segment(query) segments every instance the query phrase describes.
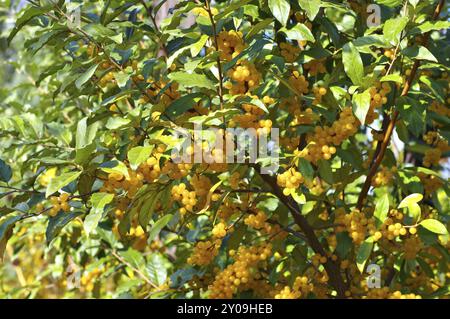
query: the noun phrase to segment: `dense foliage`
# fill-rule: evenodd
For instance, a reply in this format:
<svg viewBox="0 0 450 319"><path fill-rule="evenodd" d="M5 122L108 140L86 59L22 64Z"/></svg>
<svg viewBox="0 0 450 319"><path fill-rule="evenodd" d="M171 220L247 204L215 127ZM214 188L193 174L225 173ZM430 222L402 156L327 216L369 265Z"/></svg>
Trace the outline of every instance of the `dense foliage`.
<svg viewBox="0 0 450 319"><path fill-rule="evenodd" d="M450 268L448 163L450 126L449 113L449 25L445 0L386 0L366 1L302 0L152 1L68 1L46 0L20 1L0 0L0 232L0 298L65 297L210 298L442 298L449 294ZM253 128L260 137L279 128L279 169L271 174L260 173L272 158L258 158L257 162L224 163L224 148L209 149L207 143L226 136L225 128ZM189 147L188 156L196 149L208 150L213 161L177 163L172 153L184 140L172 134L181 128L192 131L195 124L201 124L207 140ZM380 267L381 286L371 287L373 272ZM207 134L219 128L219 135Z"/></svg>

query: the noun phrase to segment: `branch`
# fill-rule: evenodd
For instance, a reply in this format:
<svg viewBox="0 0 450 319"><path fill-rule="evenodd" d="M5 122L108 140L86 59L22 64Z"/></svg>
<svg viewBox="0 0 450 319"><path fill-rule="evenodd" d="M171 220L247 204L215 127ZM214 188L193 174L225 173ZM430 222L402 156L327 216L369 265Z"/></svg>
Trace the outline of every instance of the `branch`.
<svg viewBox="0 0 450 319"><path fill-rule="evenodd" d="M211 11L210 2L207 0L205 0L205 4L211 23L213 31L215 49L219 54L219 47L216 26L213 15ZM217 59L217 65L219 78L219 82L218 93L220 101L220 107L222 111L223 109L223 79L222 68L220 58L220 53Z"/></svg>
<svg viewBox="0 0 450 319"><path fill-rule="evenodd" d="M394 113L387 126L384 133L384 137L379 149L379 153L370 169L363 186L357 202L357 209L362 209L363 205L368 193L371 183L372 179L375 175L384 157L387 148L390 142L392 134L396 124L399 115L399 111L395 109ZM416 60L411 70L410 75L403 88L402 92L400 96L405 96L408 94L418 69L420 65L420 61ZM445 3L445 0L440 0L434 11L432 19L435 20L438 18ZM428 43L430 33L424 34L424 41L423 45L426 47Z"/></svg>
<svg viewBox="0 0 450 319"><path fill-rule="evenodd" d="M292 198L285 196L279 186L278 186L275 178L265 174L260 174L261 178L273 188L273 193L285 204L291 213L296 224L298 225L305 236L308 243L315 252L323 256L328 256L322 245L319 241L313 229L306 219L299 210L297 205ZM327 262L323 265L330 279L331 284L337 292L338 298L345 298L346 285L341 277L339 264L327 257ZM254 167L259 172L260 166L255 163Z"/></svg>

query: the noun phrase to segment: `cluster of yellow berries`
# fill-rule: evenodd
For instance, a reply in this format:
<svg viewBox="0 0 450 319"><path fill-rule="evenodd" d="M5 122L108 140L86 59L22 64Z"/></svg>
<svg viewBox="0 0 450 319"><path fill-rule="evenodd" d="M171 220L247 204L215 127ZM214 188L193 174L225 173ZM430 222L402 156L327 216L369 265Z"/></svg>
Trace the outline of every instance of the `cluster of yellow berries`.
<svg viewBox="0 0 450 319"><path fill-rule="evenodd" d="M313 123L314 121L318 119L318 115L314 113L312 109L310 108L306 108L303 112L299 109L295 110L293 114L294 117L292 121L291 121L289 125L292 126L308 125Z"/></svg>
<svg viewBox="0 0 450 319"><path fill-rule="evenodd" d="M372 180L372 186L376 187L385 186L391 184L394 174L397 170L396 167L389 168L385 166L382 166L380 170L375 175Z"/></svg>
<svg viewBox="0 0 450 319"><path fill-rule="evenodd" d="M143 175L145 180L148 182L152 182L159 178L161 174L161 168L159 164L159 157L161 156L156 156L154 157L150 157L143 163L139 166L137 171Z"/></svg>
<svg viewBox="0 0 450 319"><path fill-rule="evenodd" d="M193 208L197 203L197 196L195 191L189 191L184 183L179 183L181 184L175 185L173 186L171 190L172 197L175 201L179 202L182 206L180 209L180 213L183 215L187 213L188 212L193 212Z"/></svg>
<svg viewBox="0 0 450 319"><path fill-rule="evenodd" d="M119 172L113 172L108 174L108 179L104 183L100 190L102 192L114 193L118 190L121 189L125 191L128 198L132 199L143 184L144 176L143 174L135 172L129 168L128 171L128 177Z"/></svg>
<svg viewBox="0 0 450 319"><path fill-rule="evenodd" d="M261 75L256 68L255 65L250 62L246 61L240 61L234 68L228 71L227 75L231 78L233 82L226 82L224 86L229 90L231 95L243 95L249 92L253 89L258 86L261 80Z"/></svg>
<svg viewBox="0 0 450 319"><path fill-rule="evenodd" d="M162 80L157 82L152 79L148 79L147 82L151 83L150 87L146 90L146 94L141 97L141 103L149 102L152 98L156 100L154 101L166 107L176 100L182 96L178 90L179 86L178 83L174 82L171 83L170 86L166 87L168 83Z"/></svg>
<svg viewBox="0 0 450 319"><path fill-rule="evenodd" d="M445 105L446 104L440 103L436 100L434 101L433 101L429 108L429 110L445 117L450 117L450 108ZM447 105L450 104L450 101L448 101Z"/></svg>
<svg viewBox="0 0 450 319"><path fill-rule="evenodd" d="M284 42L280 44L280 52L284 59L289 63L295 62L295 61L298 57L301 51L301 48L294 46L293 45L289 43Z"/></svg>
<svg viewBox="0 0 450 319"><path fill-rule="evenodd" d="M218 238L222 238L226 236L227 232L227 227L225 223L224 222L220 222L213 227L212 232L213 237Z"/></svg>
<svg viewBox="0 0 450 319"><path fill-rule="evenodd" d="M379 81L375 86L370 88L369 91L371 98L370 105L365 121L366 124L371 124L378 117L378 113L375 110L379 108L383 105L387 103L388 99L387 100L387 96L391 91L391 86L386 82L380 83Z"/></svg>
<svg viewBox="0 0 450 319"><path fill-rule="evenodd" d="M209 297L213 299L230 299L240 288L242 291L249 290L253 285L254 281L259 279L260 275L258 269L258 264L267 260L271 256L272 246L268 242L257 246L246 247L244 246L239 247L237 251L231 250L229 252L230 257L234 259L233 263L229 265L222 271L217 274L212 284L208 287L209 293Z"/></svg>
<svg viewBox="0 0 450 319"><path fill-rule="evenodd" d="M376 230L374 217L367 218L364 213L356 209L352 210L350 213L346 214L345 209L340 208L335 211L335 223L339 225L336 229L337 232L341 232L346 231L352 239L353 242L357 245L361 244L365 240L368 235L374 235Z"/></svg>
<svg viewBox="0 0 450 319"><path fill-rule="evenodd" d="M244 128L254 128L258 135L263 134L269 134L272 127L272 121L269 119L260 119L264 114L264 110L254 105L245 103L241 106L245 113L243 114L239 114L234 116L230 122L230 127L238 126ZM271 104L274 100L268 96L264 96L263 101L266 104Z"/></svg>
<svg viewBox="0 0 450 319"><path fill-rule="evenodd" d="M147 246L147 239L148 239L147 235L144 230L140 225L138 225L137 219L133 219L133 224L130 228L128 235L132 241L133 243L132 245L133 249L140 251L144 250Z"/></svg>
<svg viewBox="0 0 450 319"><path fill-rule="evenodd" d="M292 137L286 137L286 136L280 138L280 144L285 147L288 151L292 151L291 152L296 150L300 143L300 137L296 136Z"/></svg>
<svg viewBox="0 0 450 319"><path fill-rule="evenodd" d="M117 217L120 221L122 219L131 201L132 200L127 197L121 197L116 199L114 214L116 218Z"/></svg>
<svg viewBox="0 0 450 319"><path fill-rule="evenodd" d="M423 162L424 166L428 167L439 164L442 154L450 149L447 140L441 138L437 132L431 131L425 134L423 138L426 143L434 147L435 148L429 149L425 152Z"/></svg>
<svg viewBox="0 0 450 319"><path fill-rule="evenodd" d="M418 172L418 176L420 179L425 191L425 193L428 197L430 195L443 186L443 182L442 181L438 176L430 174L430 175L426 174L422 172Z"/></svg>
<svg viewBox="0 0 450 319"><path fill-rule="evenodd" d="M89 272L85 272L81 277L80 280L81 288L87 292L90 292L94 290L95 284L96 279L102 274L102 269L96 268Z"/></svg>
<svg viewBox="0 0 450 319"><path fill-rule="evenodd" d="M358 124L357 120L354 116L350 107L346 107L342 111L338 120L333 123L331 127L324 127L316 126L313 134L308 134L307 137L308 146L297 155L311 162L316 163L319 159L323 159L327 160L331 158L332 155L336 153L336 148L329 144L339 145L346 139L356 133Z"/></svg>
<svg viewBox="0 0 450 319"><path fill-rule="evenodd" d="M220 54L220 58L223 60L230 61L238 55L244 50L245 46L243 39L243 34L239 31L229 30L231 31L223 31L218 34L218 43Z"/></svg>
<svg viewBox="0 0 450 319"><path fill-rule="evenodd" d="M327 91L328 90L324 87L318 86L314 86L312 90L315 97L312 103L313 105L317 105L321 103L322 99L322 97L326 95Z"/></svg>
<svg viewBox="0 0 450 319"><path fill-rule="evenodd" d="M322 264L325 264L328 260L329 259L325 256L321 256L323 255L317 253L311 256L311 263L316 267L317 267Z"/></svg>
<svg viewBox="0 0 450 319"><path fill-rule="evenodd" d="M46 187L49 184L50 180L56 176L57 168L55 167L47 170L42 174L39 176L38 180L39 184Z"/></svg>
<svg viewBox="0 0 450 319"><path fill-rule="evenodd" d="M233 172L235 173L231 174L229 181L230 187L234 190L238 189L239 187L239 183L241 179L240 173L238 172Z"/></svg>
<svg viewBox="0 0 450 319"><path fill-rule="evenodd" d="M222 242L220 239L216 239L212 241L201 241L196 244L193 252L191 256L187 260L188 264L194 265L203 266L209 265L212 261L217 255Z"/></svg>
<svg viewBox="0 0 450 319"><path fill-rule="evenodd" d="M48 215L53 217L53 216L57 215L60 210L64 210L62 211L67 212L71 209L68 202L69 198L69 194L67 193L62 193L58 196L51 196L50 199L51 205L52 203L52 208L48 211Z"/></svg>
<svg viewBox="0 0 450 319"><path fill-rule="evenodd" d="M279 239L283 239L287 236L287 232L283 231L278 224L272 224L268 222L268 216L262 211L258 211L254 214L250 214L244 219L244 223L250 227L255 228L253 229L259 230L273 238Z"/></svg>
<svg viewBox="0 0 450 319"><path fill-rule="evenodd" d="M388 287L384 287L380 288L376 288L370 289L367 291L367 295L362 298L369 299L421 299L421 296L412 293L408 294L402 294L401 291L396 290L398 291L391 292Z"/></svg>
<svg viewBox="0 0 450 319"><path fill-rule="evenodd" d="M108 72L103 76L99 79L98 84L101 88L104 88L108 86L108 84L115 84L115 76L114 72L110 71L111 72Z"/></svg>
<svg viewBox="0 0 450 319"><path fill-rule="evenodd" d="M304 75L300 75L300 74L297 70L293 71L288 80L290 85L300 94L307 94L309 91L309 83L305 77Z"/></svg>
<svg viewBox="0 0 450 319"><path fill-rule="evenodd" d="M294 168L290 168L283 173L279 175L277 175L277 184L281 187L283 188L283 193L285 196L289 196L290 194L295 192L295 190L299 188L302 183L304 183L304 179L301 173L299 172Z"/></svg>
<svg viewBox="0 0 450 319"><path fill-rule="evenodd" d="M196 15L205 17L209 17L209 12L203 7L196 7L192 9L191 12ZM213 16L218 14L219 12L217 8L211 7L210 9Z"/></svg>
<svg viewBox="0 0 450 319"><path fill-rule="evenodd" d="M172 161L166 161L164 165L161 170L161 174L166 174L170 177L168 178L175 180L180 179L188 175L193 166L192 164L188 163L175 163Z"/></svg>
<svg viewBox="0 0 450 319"><path fill-rule="evenodd" d="M247 225L256 229L262 229L264 226L268 218L266 214L262 211L259 211L255 214L251 214L247 216L244 220L244 223Z"/></svg>
<svg viewBox="0 0 450 319"><path fill-rule="evenodd" d="M416 258L418 253L422 249L423 245L419 237L415 235L415 237L406 238L403 244L404 256L404 258L408 260L412 260Z"/></svg>
<svg viewBox="0 0 450 319"><path fill-rule="evenodd" d="M380 231L376 232L373 239L377 240L381 238L382 237L392 241L393 240L401 235L401 236L405 236L408 232L406 228L400 223L394 223L393 219L388 217L381 227ZM410 228L411 232L413 233L415 232L415 228Z"/></svg>
<svg viewBox="0 0 450 319"><path fill-rule="evenodd" d="M395 57L395 50L393 49L386 49L384 52L384 56L385 56L391 60L393 60Z"/></svg>
<svg viewBox="0 0 450 319"><path fill-rule="evenodd" d="M303 298L307 297L310 292L314 290L314 286L311 282L310 284L307 276L300 276L295 278L294 285L293 283L292 289L288 286L286 286L279 291L274 297L274 299L298 299L303 297Z"/></svg>
<svg viewBox="0 0 450 319"><path fill-rule="evenodd" d="M304 69L308 71L309 75L314 76L315 76L322 73L326 73L326 69L324 64L324 60L323 59L320 59L316 60L312 60L309 62L304 64L303 67Z"/></svg>
<svg viewBox="0 0 450 319"><path fill-rule="evenodd" d="M219 208L217 212L218 217L223 220L227 220L231 218L235 213L239 211L239 205L231 201L231 199L227 198L219 207Z"/></svg>
<svg viewBox="0 0 450 319"><path fill-rule="evenodd" d="M324 191L324 189L322 185L322 181L318 178L315 178L311 180L306 180L305 183L306 186L309 190L311 194L318 195L322 194ZM326 220L327 218L323 219Z"/></svg>
<svg viewBox="0 0 450 319"><path fill-rule="evenodd" d="M212 186L211 180L206 176L204 175L199 175L195 174L190 180L190 184L195 191L196 194L199 200L199 204L202 205L205 203L207 195L209 192Z"/></svg>

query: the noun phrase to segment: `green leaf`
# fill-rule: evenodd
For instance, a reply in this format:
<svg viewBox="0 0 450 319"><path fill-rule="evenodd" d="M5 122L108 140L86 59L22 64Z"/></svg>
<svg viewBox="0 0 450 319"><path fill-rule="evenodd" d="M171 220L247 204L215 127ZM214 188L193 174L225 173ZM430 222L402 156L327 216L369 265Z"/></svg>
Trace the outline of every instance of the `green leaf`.
<svg viewBox="0 0 450 319"><path fill-rule="evenodd" d="M172 214L169 214L164 216L157 221L155 223L152 227L149 233L148 238L148 242L149 242L153 241L156 237L167 224L172 220L173 216Z"/></svg>
<svg viewBox="0 0 450 319"><path fill-rule="evenodd" d="M369 90L367 90L362 93L357 93L353 94L352 100L353 108L353 112L358 119L362 124L365 123L365 120L370 107L371 96Z"/></svg>
<svg viewBox="0 0 450 319"><path fill-rule="evenodd" d="M389 198L387 193L385 193L382 197L382 198L376 201L374 216L376 220L376 225L378 229L383 223L387 217L389 210Z"/></svg>
<svg viewBox="0 0 450 319"><path fill-rule="evenodd" d="M272 18L268 18L258 23L251 27L247 34L245 35L245 39L249 39L260 32L260 31L264 29L268 26L273 22L273 20Z"/></svg>
<svg viewBox="0 0 450 319"><path fill-rule="evenodd" d="M445 225L443 224L439 221L435 219L426 219L420 222L420 224L421 226L434 233L439 234L447 234L448 232Z"/></svg>
<svg viewBox="0 0 450 319"><path fill-rule="evenodd" d="M357 266L359 271L363 273L365 265L367 261L371 254L373 247L373 236L369 237L362 243L357 252L356 259Z"/></svg>
<svg viewBox="0 0 450 319"><path fill-rule="evenodd" d="M327 161L322 159L318 161L318 163L319 175L329 184L333 184L333 175L331 166L329 162L330 161Z"/></svg>
<svg viewBox="0 0 450 319"><path fill-rule="evenodd" d="M15 36L26 24L27 23L32 19L43 14L48 11L49 7L48 6L44 7L37 7L31 6L33 7L28 7L26 11L16 20L16 24L9 35L7 40L8 44L10 43Z"/></svg>
<svg viewBox="0 0 450 319"><path fill-rule="evenodd" d="M406 207L408 207L413 204L417 204L419 202L423 199L423 195L419 193L415 193L408 196L401 201L398 207L400 209Z"/></svg>
<svg viewBox="0 0 450 319"><path fill-rule="evenodd" d="M270 10L275 18L284 26L286 26L288 18L289 18L290 10L290 5L289 1L285 0L268 0L268 5Z"/></svg>
<svg viewBox="0 0 450 319"><path fill-rule="evenodd" d="M306 198L304 194L299 192L299 189L298 189L293 192L291 192L291 195L292 197L297 203L302 205L306 203Z"/></svg>
<svg viewBox="0 0 450 319"><path fill-rule="evenodd" d="M114 77L118 86L121 88L125 88L132 74L126 70L122 70L124 71L121 71L114 73Z"/></svg>
<svg viewBox="0 0 450 319"><path fill-rule="evenodd" d="M412 46L402 50L402 53L406 56L412 59L421 60L426 60L438 63L438 61L435 57L428 49L423 46Z"/></svg>
<svg viewBox="0 0 450 319"><path fill-rule="evenodd" d="M214 89L214 84L208 79L206 75L202 74L193 73L191 74L183 72L173 72L168 75L169 79L178 83L186 87L199 87L203 88Z"/></svg>
<svg viewBox="0 0 450 319"><path fill-rule="evenodd" d="M450 28L450 21L434 21L436 22L431 21L427 21L417 26L410 30L409 34L412 35L420 34L424 34L431 31L438 30L444 30Z"/></svg>
<svg viewBox="0 0 450 319"><path fill-rule="evenodd" d="M138 146L133 148L129 150L127 155L130 165L133 170L137 169L138 166L149 158L154 148L154 144L150 146Z"/></svg>
<svg viewBox="0 0 450 319"><path fill-rule="evenodd" d="M298 163L299 170L304 177L308 180L312 180L314 177L314 169L311 164L310 162L303 158L300 158L299 161L299 165Z"/></svg>
<svg viewBox="0 0 450 319"><path fill-rule="evenodd" d="M192 93L183 96L175 100L166 108L165 113L172 116L177 116L183 114L190 109L194 107L196 103L196 99L203 95L199 93Z"/></svg>
<svg viewBox="0 0 450 319"><path fill-rule="evenodd" d="M127 177L129 177L128 167L124 163L120 161L115 160L110 162L108 162L101 165L106 165L99 168L103 171L107 173L119 173Z"/></svg>
<svg viewBox="0 0 450 319"><path fill-rule="evenodd" d="M126 251L122 251L119 253L120 255L128 264L137 269L140 270L145 266L145 260L143 256L140 252L135 250L131 248L130 248Z"/></svg>
<svg viewBox="0 0 450 319"><path fill-rule="evenodd" d="M98 64L94 64L75 81L75 86L79 89L93 76L98 66Z"/></svg>
<svg viewBox="0 0 450 319"><path fill-rule="evenodd" d="M315 42L315 39L313 35L309 29L303 24L299 23L298 22L295 26L290 29L288 29L285 27L282 28L278 31L285 33L288 39L301 41L306 40L311 42Z"/></svg>
<svg viewBox="0 0 450 319"><path fill-rule="evenodd" d="M100 122L96 122L89 126L87 126L87 119L86 117L78 122L76 136L76 159L75 157L76 162L80 164L84 164L87 160L93 153L96 147L94 141L97 131L100 125Z"/></svg>
<svg viewBox="0 0 450 319"><path fill-rule="evenodd" d="M47 187L45 196L48 197L62 188L78 178L82 172L78 171L74 171L72 172L67 172L55 177L51 179Z"/></svg>
<svg viewBox="0 0 450 319"><path fill-rule="evenodd" d="M336 233L337 244L336 251L338 254L340 258L345 259L353 247L353 243L351 238L350 237L347 232Z"/></svg>
<svg viewBox="0 0 450 319"><path fill-rule="evenodd" d="M203 35L202 35L198 41L188 47L190 47L190 52L192 57L196 57L200 52L206 43L209 38L209 36L205 34Z"/></svg>
<svg viewBox="0 0 450 319"><path fill-rule="evenodd" d="M89 235L97 226L103 214L105 206L110 203L111 203L114 198L114 194L100 192L98 193L94 193L91 197L90 201L92 206L90 213L86 217L83 224L86 234Z"/></svg>
<svg viewBox="0 0 450 319"><path fill-rule="evenodd" d="M146 229L148 224L150 221L153 213L154 213L156 205L157 204L160 197L162 196L163 192L155 192L157 193L152 193L150 197L145 200L140 210L138 218L139 219L139 223L143 229Z"/></svg>
<svg viewBox="0 0 450 319"><path fill-rule="evenodd" d="M363 86L364 84L364 68L361 57L358 51L352 43L348 43L343 46L343 53L342 55L344 67L345 72L352 81L354 85Z"/></svg>
<svg viewBox="0 0 450 319"><path fill-rule="evenodd" d="M3 259L3 255L7 244L7 242L10 238L12 236L15 223L21 219L21 215L16 215L14 216L9 216L2 219L0 219L0 261L4 260Z"/></svg>
<svg viewBox="0 0 450 319"><path fill-rule="evenodd" d="M1 159L0 160L0 181L7 182L11 179L12 175L12 171L10 166L7 164Z"/></svg>
<svg viewBox="0 0 450 319"><path fill-rule="evenodd" d="M46 231L46 241L48 245L59 233L62 229L64 227L71 221L82 214L79 212L61 212L54 217L50 217Z"/></svg>
<svg viewBox="0 0 450 319"><path fill-rule="evenodd" d="M147 266L146 267L149 278L153 283L159 286L165 283L165 282L167 278L167 270L165 265L164 258L158 253L157 253L150 255L148 258Z"/></svg>
<svg viewBox="0 0 450 319"><path fill-rule="evenodd" d="M408 17L398 17L396 18L387 20L384 25L383 28L383 34L385 39L393 45L397 44L400 38L401 33L404 29L406 26L408 22Z"/></svg>
<svg viewBox="0 0 450 319"><path fill-rule="evenodd" d="M240 246L245 235L247 230L247 226L244 224L239 224L231 234L227 242L227 248L231 250L232 249L236 249Z"/></svg>
<svg viewBox="0 0 450 319"><path fill-rule="evenodd" d="M87 146L93 142L95 138L98 128L100 124L97 122L89 126L87 124L88 117L85 117L78 122L76 136L76 149L81 149Z"/></svg>
<svg viewBox="0 0 450 319"><path fill-rule="evenodd" d="M298 0L298 2L300 6L306 13L310 21L314 20L319 11L321 7L322 2L319 0Z"/></svg>
<svg viewBox="0 0 450 319"><path fill-rule="evenodd" d="M380 82L386 82L391 81L389 82L394 82L402 84L403 82L403 77L399 74L388 74L390 75L383 76L380 80Z"/></svg>
<svg viewBox="0 0 450 319"><path fill-rule="evenodd" d="M106 128L110 130L114 130L125 127L126 126L131 123L131 120L129 119L123 118L118 116L114 116L109 118L105 126Z"/></svg>

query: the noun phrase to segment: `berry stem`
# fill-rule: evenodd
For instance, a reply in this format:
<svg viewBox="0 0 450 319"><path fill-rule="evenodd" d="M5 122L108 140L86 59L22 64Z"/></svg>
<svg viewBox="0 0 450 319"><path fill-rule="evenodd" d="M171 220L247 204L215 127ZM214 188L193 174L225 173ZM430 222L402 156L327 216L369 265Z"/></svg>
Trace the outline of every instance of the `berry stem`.
<svg viewBox="0 0 450 319"><path fill-rule="evenodd" d="M363 186L357 202L357 209L362 209L365 200L368 194L372 179L376 173L384 157L387 148L390 142L392 134L396 124L399 115L399 111L395 110L384 132L384 137L380 147L379 153L370 169ZM411 70L411 73L404 86L402 92L400 96L405 96L408 94L418 69L420 65L420 60L416 60ZM445 4L445 0L440 0L435 9L433 16L433 20L436 20L439 16L441 11ZM424 35L424 45L426 48L429 38L429 33Z"/></svg>

